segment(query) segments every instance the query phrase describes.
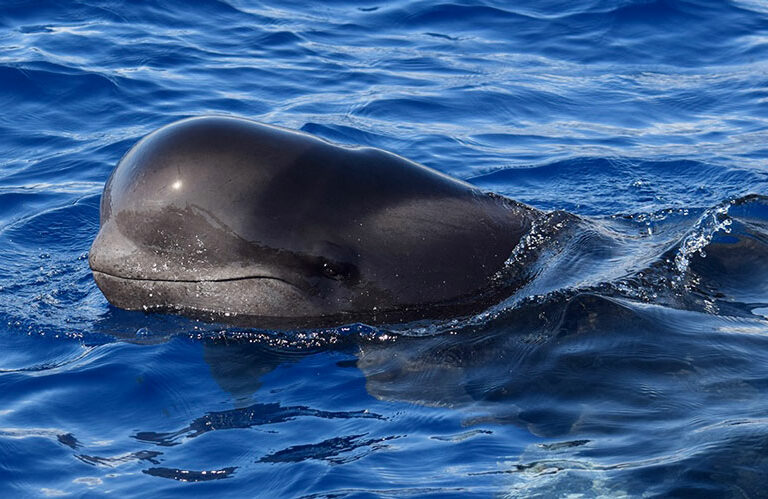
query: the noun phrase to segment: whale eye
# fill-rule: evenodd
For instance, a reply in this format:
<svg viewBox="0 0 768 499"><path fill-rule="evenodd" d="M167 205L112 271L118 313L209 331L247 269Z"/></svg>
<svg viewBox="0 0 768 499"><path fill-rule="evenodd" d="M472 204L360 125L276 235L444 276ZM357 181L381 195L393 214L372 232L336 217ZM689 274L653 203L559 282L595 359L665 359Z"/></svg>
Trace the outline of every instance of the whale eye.
<svg viewBox="0 0 768 499"><path fill-rule="evenodd" d="M335 280L344 280L353 276L355 269L353 265L349 264L333 262L322 258L320 266L322 275L327 278Z"/></svg>

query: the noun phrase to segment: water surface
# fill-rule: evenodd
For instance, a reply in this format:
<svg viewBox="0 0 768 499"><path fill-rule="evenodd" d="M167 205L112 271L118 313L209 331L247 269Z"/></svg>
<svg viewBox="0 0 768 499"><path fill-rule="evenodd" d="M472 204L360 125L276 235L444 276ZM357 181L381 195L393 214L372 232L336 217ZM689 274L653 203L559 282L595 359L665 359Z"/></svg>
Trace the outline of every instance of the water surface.
<svg viewBox="0 0 768 499"><path fill-rule="evenodd" d="M521 2L467 1L323 2L84 2L6 2L0 12L0 360L0 490L5 496L164 497L217 494L272 497L673 496L760 497L765 492L768 455L768 217L768 8L761 1L700 1ZM91 279L86 253L98 229L98 203L103 183L120 157L144 134L178 119L203 114L237 115L308 132L339 143L380 147L549 212L508 259L531 279L527 286L474 318L389 326L355 324L333 329L287 332L239 329L175 317L126 312L110 307Z"/></svg>

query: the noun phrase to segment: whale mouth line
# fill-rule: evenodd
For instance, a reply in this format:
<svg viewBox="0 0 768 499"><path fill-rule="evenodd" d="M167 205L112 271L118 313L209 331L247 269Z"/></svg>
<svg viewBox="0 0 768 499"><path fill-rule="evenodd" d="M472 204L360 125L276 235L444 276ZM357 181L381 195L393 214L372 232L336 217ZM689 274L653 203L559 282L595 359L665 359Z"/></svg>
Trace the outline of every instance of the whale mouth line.
<svg viewBox="0 0 768 499"><path fill-rule="evenodd" d="M242 281L248 280L265 279L280 281L291 286L295 286L295 285L284 279L278 277L266 275L254 275L240 276L228 278L202 279L154 279L131 277L122 276L95 269L91 269L93 273L97 273L111 278L129 281L144 282L149 282L184 283L218 283Z"/></svg>

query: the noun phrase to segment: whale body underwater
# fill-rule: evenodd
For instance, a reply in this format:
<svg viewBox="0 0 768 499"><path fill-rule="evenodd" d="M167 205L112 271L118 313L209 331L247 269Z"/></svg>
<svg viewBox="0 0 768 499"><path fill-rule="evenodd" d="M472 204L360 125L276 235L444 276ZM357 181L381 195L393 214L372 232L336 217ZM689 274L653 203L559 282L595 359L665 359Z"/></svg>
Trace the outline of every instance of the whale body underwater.
<svg viewBox="0 0 768 499"><path fill-rule="evenodd" d="M389 323L456 317L476 313L506 297L523 283L518 278L503 277L505 262L541 212L377 148L338 146L312 135L239 118L215 116L184 119L154 131L135 144L119 162L106 183L100 204L100 228L88 255L95 281L109 302L118 308L168 313L255 327L288 328L339 325L352 322Z"/></svg>

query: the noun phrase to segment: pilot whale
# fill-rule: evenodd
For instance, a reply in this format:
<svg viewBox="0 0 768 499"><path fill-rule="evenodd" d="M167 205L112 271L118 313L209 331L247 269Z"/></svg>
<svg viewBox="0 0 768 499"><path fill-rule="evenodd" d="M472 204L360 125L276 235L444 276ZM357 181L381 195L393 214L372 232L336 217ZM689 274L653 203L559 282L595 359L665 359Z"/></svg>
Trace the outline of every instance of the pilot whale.
<svg viewBox="0 0 768 499"><path fill-rule="evenodd" d="M478 312L508 295L520 280L499 278L506 261L540 212L530 207L489 192L378 148L340 146L305 133L234 117L208 116L181 120L154 131L135 144L118 163L104 187L100 208L100 229L88 254L95 282L111 304L122 309L164 312L257 327L288 328L338 325L351 322L386 323L454 317Z"/></svg>

